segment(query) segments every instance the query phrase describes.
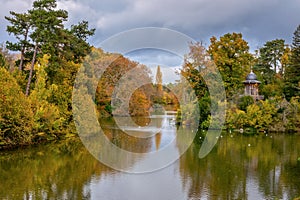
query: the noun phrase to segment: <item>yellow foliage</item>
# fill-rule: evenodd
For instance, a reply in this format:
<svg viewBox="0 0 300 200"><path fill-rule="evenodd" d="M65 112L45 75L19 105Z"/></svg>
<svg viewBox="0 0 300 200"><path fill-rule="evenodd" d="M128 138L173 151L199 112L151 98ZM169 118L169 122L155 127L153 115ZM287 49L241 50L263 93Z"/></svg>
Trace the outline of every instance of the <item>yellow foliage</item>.
<svg viewBox="0 0 300 200"><path fill-rule="evenodd" d="M59 110L57 106L48 102L48 99L55 90L57 90L57 86L53 84L50 88L46 88L46 83L47 75L45 69L48 64L49 55L44 55L39 61L36 65L37 77L35 87L31 93L29 97L32 102L32 108L34 112L35 128L37 132L46 132L48 135L53 136L59 132L59 129L64 120L61 116Z"/></svg>

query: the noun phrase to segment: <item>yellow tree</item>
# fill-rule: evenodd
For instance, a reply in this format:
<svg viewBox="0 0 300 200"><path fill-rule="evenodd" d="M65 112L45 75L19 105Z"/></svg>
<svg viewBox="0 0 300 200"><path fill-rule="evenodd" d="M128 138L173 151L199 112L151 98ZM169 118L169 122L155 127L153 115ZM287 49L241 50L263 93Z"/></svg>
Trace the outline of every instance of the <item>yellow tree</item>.
<svg viewBox="0 0 300 200"><path fill-rule="evenodd" d="M247 73L249 73L251 64L254 59L252 55L249 52L249 48L248 44L242 37L242 33L228 33L223 36L221 36L219 40L214 36L210 39L211 43L209 47L208 52L214 61L220 73L221 73L226 91L227 97L231 97L235 94L239 92L239 89L243 87L242 81L243 81Z"/></svg>
<svg viewBox="0 0 300 200"><path fill-rule="evenodd" d="M4 146L19 145L31 143L34 136L32 132L34 122L33 119L33 114L30 106L31 104L30 99L26 98L16 80L6 69L0 67L0 83L1 87L0 92L0 149L2 145Z"/></svg>
<svg viewBox="0 0 300 200"><path fill-rule="evenodd" d="M48 102L49 98L50 98L52 93L58 92L58 87L54 83L47 88L46 84L47 76L45 69L48 65L48 61L50 57L49 55L44 55L38 62L35 67L36 69L36 81L35 86L31 93L28 97L31 99L33 112L34 112L35 129L38 133L40 139L44 139L44 137L47 139L51 139L55 137L59 136L61 126L65 120L61 115L58 106L52 103Z"/></svg>

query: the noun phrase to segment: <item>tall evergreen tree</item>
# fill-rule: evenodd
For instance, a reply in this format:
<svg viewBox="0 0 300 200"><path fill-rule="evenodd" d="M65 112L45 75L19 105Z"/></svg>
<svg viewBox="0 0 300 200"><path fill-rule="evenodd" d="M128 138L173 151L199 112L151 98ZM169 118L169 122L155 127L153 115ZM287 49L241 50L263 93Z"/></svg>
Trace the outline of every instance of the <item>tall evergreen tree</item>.
<svg viewBox="0 0 300 200"><path fill-rule="evenodd" d="M64 23L68 18L68 13L64 10L57 9L57 5L56 0L37 0L33 2L33 8L26 13L22 14L11 12L12 17L5 17L11 24L6 28L10 34L14 34L18 41L15 43L7 42L9 50L20 51L21 55L19 70L23 69L25 55L31 55L29 60L31 63L26 90L26 95L28 95L31 87L31 83L34 73L34 65L38 57L39 58L46 54L50 55L49 64L46 70L50 83L60 84L64 76L62 75L64 70L65 62L71 61L75 63L79 63L82 62L83 57L89 53L91 49L91 47L86 41L88 37L94 34L95 29L88 29L88 22L84 21L76 25L72 25L70 30L64 27Z"/></svg>
<svg viewBox="0 0 300 200"><path fill-rule="evenodd" d="M267 98L271 96L282 96L283 94L284 83L283 79L288 60L289 60L290 48L285 44L285 40L281 39L274 39L276 40L267 41L259 50L256 66L255 64L254 69L262 82L260 86L260 90L263 95Z"/></svg>
<svg viewBox="0 0 300 200"><path fill-rule="evenodd" d="M289 99L294 96L300 96L300 25L299 25L294 33L292 46L291 51L290 63L286 70L285 81L285 94L287 99Z"/></svg>
<svg viewBox="0 0 300 200"><path fill-rule="evenodd" d="M18 13L11 11L10 10L11 17L10 17L5 16L6 21L7 19L11 25L7 26L7 31L10 35L12 34L16 37L17 41L18 42L11 42L7 41L6 44L6 48L12 51L20 51L21 55L19 63L19 70L23 71L23 67L25 58L26 51L28 51L31 46L29 39L29 35L31 26L31 22L28 13Z"/></svg>
<svg viewBox="0 0 300 200"><path fill-rule="evenodd" d="M274 73L278 73L283 74L283 68L282 70L281 60L285 50L285 41L282 39L274 39L276 40L268 41L266 42L263 47L259 49L260 54L260 58L259 59L262 66L269 69L269 70L273 70Z"/></svg>
<svg viewBox="0 0 300 200"><path fill-rule="evenodd" d="M28 96L33 75L34 65L36 61L38 56L45 54L49 54L53 60L58 55L57 51L59 51L58 45L60 40L59 36L60 36L59 32L64 30L63 21L66 21L68 16L67 11L61 10L56 10L57 5L55 0L38 0L33 3L33 8L28 11L31 20L32 32L30 35L30 37L34 43L34 47L30 70L26 90L26 95ZM38 53L41 52L41 54Z"/></svg>
<svg viewBox="0 0 300 200"><path fill-rule="evenodd" d="M162 92L162 73L160 69L160 66L157 66L156 79L157 91L160 95Z"/></svg>

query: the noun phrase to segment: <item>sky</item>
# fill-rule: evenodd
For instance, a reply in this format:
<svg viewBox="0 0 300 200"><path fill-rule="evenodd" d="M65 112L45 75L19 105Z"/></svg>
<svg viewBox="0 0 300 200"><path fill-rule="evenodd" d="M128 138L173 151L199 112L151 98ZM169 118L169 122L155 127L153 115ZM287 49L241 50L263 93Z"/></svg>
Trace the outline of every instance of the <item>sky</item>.
<svg viewBox="0 0 300 200"><path fill-rule="evenodd" d="M166 28L180 32L197 41L203 41L205 45L209 46L209 38L213 36L219 37L227 33L238 32L242 33L244 38L249 44L252 51L262 46L267 41L279 38L284 39L290 44L292 41L293 34L300 22L300 0L186 0L184 1L176 0L83 0L58 0L58 7L67 10L69 14L69 22L65 25L75 24L80 21L87 20L92 28L96 28L96 34L88 41L95 46L99 46L101 42L120 32L136 28L153 27ZM9 16L9 11L23 12L31 8L32 0L0 0L0 43L13 39L5 31L7 23L3 16ZM131 53L130 57L142 63L147 64L150 59L152 63L173 67L174 69L181 64L178 57L170 54L157 51L158 52L154 53L149 51L143 55L140 51L135 54Z"/></svg>

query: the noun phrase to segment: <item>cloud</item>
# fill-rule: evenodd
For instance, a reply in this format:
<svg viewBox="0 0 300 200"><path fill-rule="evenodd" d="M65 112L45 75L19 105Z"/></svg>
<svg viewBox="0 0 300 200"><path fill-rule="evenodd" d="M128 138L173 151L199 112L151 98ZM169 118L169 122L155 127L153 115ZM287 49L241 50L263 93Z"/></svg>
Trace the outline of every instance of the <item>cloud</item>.
<svg viewBox="0 0 300 200"><path fill-rule="evenodd" d="M278 37L291 38L292 32L296 27L298 22L299 16L298 11L300 7L300 2L293 0L288 3L277 0L251 0L246 1L234 0L195 0L177 1L169 0L161 1L157 0L147 1L139 1L137 0L128 2L128 6L118 12L110 12L99 16L96 26L106 34L111 34L131 28L147 26L155 26L171 28L189 34L190 36L199 40L206 40L213 35L221 35L228 32L243 32L249 39L256 40L260 40L260 43L265 42L259 39L273 39ZM283 27L285 28L282 33Z"/></svg>
<svg viewBox="0 0 300 200"><path fill-rule="evenodd" d="M170 52L157 49L143 49L135 51L134 51L124 55L141 63L146 64L154 64L157 66L158 65L169 67L176 67L181 65L183 60L183 59L180 55L176 55Z"/></svg>
<svg viewBox="0 0 300 200"><path fill-rule="evenodd" d="M161 69L161 71L163 75L163 83L175 83L175 81L180 79L180 76L175 72L178 72L182 65L183 59L180 55L176 55L170 52L157 49L143 49L135 51L125 54L125 56L142 64L144 64L151 70L152 76L153 81L155 81L155 77L158 64L159 65Z"/></svg>
<svg viewBox="0 0 300 200"><path fill-rule="evenodd" d="M92 5L87 4L83 1L76 1L68 0L64 0L62 1L58 1L58 8L62 9L67 10L69 15L69 19L68 24L75 24L80 21L84 20L89 21L90 24L95 24L96 22L96 18L102 13L100 12L96 12L98 11L93 8L92 9Z"/></svg>
<svg viewBox="0 0 300 200"><path fill-rule="evenodd" d="M0 43L4 42L7 40L11 39L6 31L6 26L8 25L8 21L5 18L5 16L10 16L9 11L21 12L19 13L24 12L30 8L33 0L22 0L24 1L16 0L12 0L8 1L4 0L0 0L0 39Z"/></svg>
<svg viewBox="0 0 300 200"><path fill-rule="evenodd" d="M197 40L201 40L209 45L209 38L214 35L219 36L229 32L242 32L245 38L253 49L263 45L266 41L278 38L282 38L291 43L293 32L300 23L300 0L294 0L285 1L279 0L187 0L183 1L171 0L166 0L162 1L158 0L145 1L139 0L118 0L114 1L108 0L58 0L59 7L65 9L69 12L69 20L68 25L76 23L82 20L88 20L91 26L97 29L94 37L90 40L92 44L97 44L111 36L120 32L133 28L138 28L147 26L164 27L180 31ZM32 0L0 0L1 5L0 10L0 21L1 25L0 34L0 40L7 40L8 38L5 28L7 24L3 17L8 15L10 10L18 12L25 11L31 7Z"/></svg>

